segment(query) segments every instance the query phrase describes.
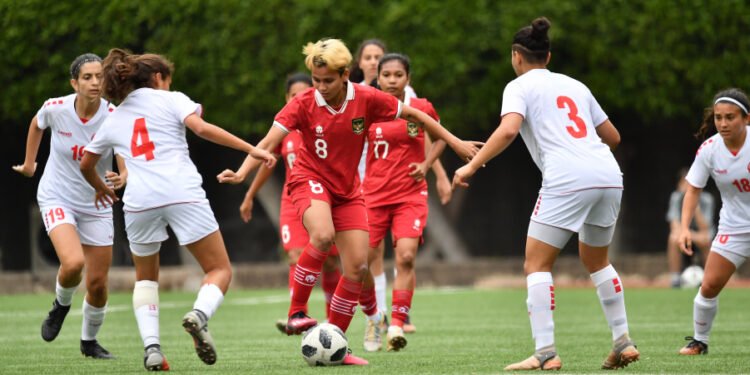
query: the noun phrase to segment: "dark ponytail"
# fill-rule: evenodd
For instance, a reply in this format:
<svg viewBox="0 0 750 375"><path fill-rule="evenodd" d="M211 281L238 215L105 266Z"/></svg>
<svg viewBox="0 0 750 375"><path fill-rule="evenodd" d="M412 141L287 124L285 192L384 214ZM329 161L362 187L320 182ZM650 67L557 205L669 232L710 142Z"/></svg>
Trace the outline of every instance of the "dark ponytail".
<svg viewBox="0 0 750 375"><path fill-rule="evenodd" d="M545 17L540 17L532 21L531 25L526 26L520 29L515 35L513 40L512 49L517 52L522 54L525 60L532 64L545 63L551 48L551 43L548 34L551 24L549 20Z"/></svg>
<svg viewBox="0 0 750 375"><path fill-rule="evenodd" d="M103 96L107 99L118 103L125 99L129 93L137 89L145 87L154 87L153 74L160 73L164 79L172 76L173 69L173 64L162 56L154 54L135 55L126 50L114 48L110 50L103 62L103 80L102 85Z"/></svg>

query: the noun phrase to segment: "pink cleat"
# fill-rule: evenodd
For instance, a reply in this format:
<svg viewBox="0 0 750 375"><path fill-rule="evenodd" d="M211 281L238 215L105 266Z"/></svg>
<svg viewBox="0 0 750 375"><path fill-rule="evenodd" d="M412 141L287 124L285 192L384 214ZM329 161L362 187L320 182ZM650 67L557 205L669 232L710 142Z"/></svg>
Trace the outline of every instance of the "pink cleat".
<svg viewBox="0 0 750 375"><path fill-rule="evenodd" d="M298 335L308 330L318 324L316 320L306 315L301 310L291 315L288 320L286 326L286 335Z"/></svg>
<svg viewBox="0 0 750 375"><path fill-rule="evenodd" d="M363 358L357 357L352 354L350 348L348 352L346 355L343 360L342 365L351 365L362 366L367 365L370 363L368 361Z"/></svg>

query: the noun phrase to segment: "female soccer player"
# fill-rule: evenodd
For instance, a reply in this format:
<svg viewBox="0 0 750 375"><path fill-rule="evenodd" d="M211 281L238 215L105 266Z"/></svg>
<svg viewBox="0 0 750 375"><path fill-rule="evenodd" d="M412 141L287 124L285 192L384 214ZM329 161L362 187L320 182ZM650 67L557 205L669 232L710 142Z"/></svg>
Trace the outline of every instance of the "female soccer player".
<svg viewBox="0 0 750 375"><path fill-rule="evenodd" d="M444 169L437 159L446 145L442 140L431 144L421 128L413 123L400 119L387 122L373 124L369 129L366 176L362 185L370 231L370 265L379 260L382 272L382 252L377 252L388 230L392 232L396 265L396 273L392 297L391 326L387 328L387 351L398 351L408 343L404 336L404 325L410 309L415 283L414 263L418 246L422 241L422 232L427 221L427 187L425 176L428 169L432 167L436 173L438 190L444 200L450 199L450 183ZM439 122L439 117L429 100L407 97L404 90L409 81L410 73L410 63L407 56L391 53L383 56L378 63L378 84L381 90L394 96L405 104L421 110ZM366 314L370 317L365 334L365 350L374 351L381 349L381 335L388 323L373 310L374 292L367 277L361 298ZM379 255L381 259L372 259L372 255Z"/></svg>
<svg viewBox="0 0 750 375"><path fill-rule="evenodd" d="M87 147L80 167L86 179L96 189L96 203L105 207L117 199L113 192L93 170L104 151L112 148L123 157L130 173L128 186L123 197L126 227L136 272L133 302L136 318L145 347L144 366L149 370L167 370L169 365L160 350L158 277L160 243L167 239L166 225L170 226L181 244L187 247L204 270L205 276L193 308L183 317L183 327L192 336L198 357L207 364L214 364L217 358L215 346L206 324L223 300L232 276L230 264L219 228L201 185L203 180L189 157L185 133L185 126L201 137L218 144L244 151L272 166L276 160L269 152L256 148L218 127L201 119L202 107L181 93L169 91L173 69L173 64L161 56L153 54L135 55L120 49L112 49L104 61L103 93L105 97L120 103Z"/></svg>
<svg viewBox="0 0 750 375"><path fill-rule="evenodd" d="M712 107L706 108L704 120L698 135L704 135L709 128L715 127L718 133L711 137L701 145L686 178L688 185L682 206L681 229L679 238L680 250L689 255L693 254L692 244L694 240L690 227L702 190L705 186L709 177L713 178L719 190L722 202L719 221L718 233L713 241L706 263L703 281L694 301L693 315L694 327L694 334L685 338L690 342L678 352L683 355L707 354L710 331L718 309L718 296L732 275L750 256L750 143L747 138L750 121L750 101L745 93L738 89L734 88L721 91L715 95Z"/></svg>
<svg viewBox="0 0 750 375"><path fill-rule="evenodd" d="M352 58L346 46L339 39L326 39L313 43L308 43L303 50L306 65L312 74L314 88L300 93L277 114L272 128L259 145L267 149L275 148L290 131L301 131L304 146L298 156L289 183L289 192L308 232L310 241L305 247L295 270L295 280L286 333L299 334L318 323L303 312L331 245L335 242L342 258L343 274L332 299L329 322L346 331L356 308L367 268L368 226L357 170L365 137L372 123L389 121L400 117L425 127L436 138L443 139L466 161L478 151L474 142L461 141L423 112L404 105L394 97L373 88L349 82L348 66ZM344 360L344 364L366 365L367 361L349 354ZM237 174L244 177L255 162L247 159ZM233 178L231 171L225 171L223 178Z"/></svg>
<svg viewBox="0 0 750 375"><path fill-rule="evenodd" d="M48 99L32 120L27 139L25 162L12 168L26 177L32 177L36 169L36 159L44 129L51 128L51 147L47 164L38 186L37 199L47 232L58 256L60 265L56 279L56 297L51 310L42 325L41 334L44 341L52 341L56 338L69 311L74 292L82 278L82 270L86 268L86 293L82 308L83 317L80 350L84 356L105 359L115 358L97 342L96 336L104 320L108 296L107 278L112 259L113 225L111 208L97 210L94 204L94 189L86 184L78 169L85 147L110 113L114 107L101 98L102 65L101 58L94 54L89 53L78 56L72 63L70 69L71 78L70 83L76 93L62 97ZM112 168L112 149L103 149L101 161L92 166L92 173L108 180L116 190L124 185L127 174L118 156L119 175L108 170Z"/></svg>
<svg viewBox="0 0 750 375"><path fill-rule="evenodd" d="M309 237L300 217L295 209L288 192L288 184L285 183L282 191L280 221L280 233L283 247L287 254L289 266L289 288L291 293L294 281L295 267L304 247L309 241ZM338 253L334 245L323 266L322 278L321 282L323 287L326 301L326 317L330 309L330 302L340 277ZM276 157L281 156L286 165L285 181L288 182L302 142L300 133L296 131L288 134L283 140L275 152ZM243 220L248 223L251 219L254 197L272 173L273 168L260 168L250 186L240 207L240 213ZM286 100L287 104L295 95L313 86L309 75L297 73L290 76L286 82ZM276 321L277 328L285 334L287 319ZM237 183L242 181L237 179Z"/></svg>
<svg viewBox="0 0 750 375"><path fill-rule="evenodd" d="M601 367L608 369L624 367L639 358L639 353L629 336L622 282L607 256L620 206L622 187L622 174L611 150L620 142L619 134L586 86L578 81L564 75L550 72L546 67L550 58L549 21L541 16L515 34L512 46L512 66L518 77L504 88L501 123L475 158L455 172L453 186L468 186L467 180L485 163L503 151L520 133L542 175L542 186L530 220L526 245L524 269L527 276L528 296L527 302L532 334L535 341L535 353L526 360L507 366L505 370L559 369L563 365L555 349L553 313L555 306L553 281L551 271L558 254L574 232L579 232L579 253L583 264L590 274L612 333L614 348Z"/></svg>

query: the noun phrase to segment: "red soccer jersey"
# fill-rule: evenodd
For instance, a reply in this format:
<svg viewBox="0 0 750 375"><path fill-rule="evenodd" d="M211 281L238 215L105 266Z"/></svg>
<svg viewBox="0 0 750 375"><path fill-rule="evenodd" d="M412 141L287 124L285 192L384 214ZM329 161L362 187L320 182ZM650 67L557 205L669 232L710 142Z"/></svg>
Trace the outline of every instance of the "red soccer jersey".
<svg viewBox="0 0 750 375"><path fill-rule="evenodd" d="M369 146L367 152L366 176L363 184L366 206L375 207L410 201L426 200L427 188L426 180L416 181L408 175L411 170L408 164L424 162L425 158L424 132L422 128L401 118L391 121L373 124L369 130L368 135ZM406 97L406 104L424 112L438 122L439 118L432 104L425 99Z"/></svg>
<svg viewBox="0 0 750 375"><path fill-rule="evenodd" d="M303 146L299 151L288 183L303 182L309 179L319 180L334 195L345 200L351 199L360 194L357 167L362 153L365 137L372 123L389 121L400 117L401 103L394 97L373 88L348 82L345 101L339 109L330 107L320 93L313 88L304 91L294 97L275 117L274 125L288 132L297 130L301 133Z"/></svg>

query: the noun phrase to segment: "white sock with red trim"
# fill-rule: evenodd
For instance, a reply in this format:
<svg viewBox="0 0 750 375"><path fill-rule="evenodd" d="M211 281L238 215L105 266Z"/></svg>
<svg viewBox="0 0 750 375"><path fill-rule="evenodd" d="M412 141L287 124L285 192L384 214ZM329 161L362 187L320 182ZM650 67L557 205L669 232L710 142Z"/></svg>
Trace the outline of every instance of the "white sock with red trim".
<svg viewBox="0 0 750 375"><path fill-rule="evenodd" d="M553 312L555 307L554 298L554 291L553 280L550 272L537 272L527 275L527 286L528 292L527 305L529 317L531 325L532 337L535 341L535 351L540 351L542 348L545 351L554 351L554 329Z"/></svg>
<svg viewBox="0 0 750 375"><path fill-rule="evenodd" d="M617 272L611 264L589 276L596 287L598 296L607 322L612 331L613 340L617 339L628 332L628 326L624 296L624 288L621 280Z"/></svg>

